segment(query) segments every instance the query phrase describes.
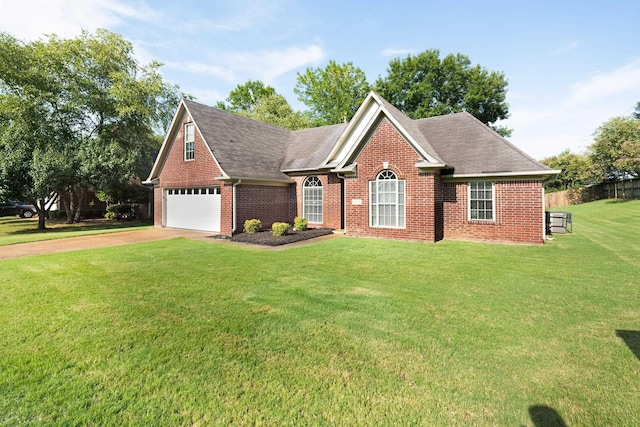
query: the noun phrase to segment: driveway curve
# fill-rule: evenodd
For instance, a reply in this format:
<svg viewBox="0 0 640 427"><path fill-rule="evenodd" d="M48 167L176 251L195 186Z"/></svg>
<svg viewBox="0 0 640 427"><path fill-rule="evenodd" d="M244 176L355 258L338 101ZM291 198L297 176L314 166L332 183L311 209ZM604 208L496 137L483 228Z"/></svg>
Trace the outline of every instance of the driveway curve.
<svg viewBox="0 0 640 427"><path fill-rule="evenodd" d="M75 237L63 238L34 242L0 246L0 259L9 259L35 255L63 252L78 250L121 245L136 243L171 239L179 237L183 237L191 239L202 239L213 236L211 232L156 227L147 229L118 232Z"/></svg>

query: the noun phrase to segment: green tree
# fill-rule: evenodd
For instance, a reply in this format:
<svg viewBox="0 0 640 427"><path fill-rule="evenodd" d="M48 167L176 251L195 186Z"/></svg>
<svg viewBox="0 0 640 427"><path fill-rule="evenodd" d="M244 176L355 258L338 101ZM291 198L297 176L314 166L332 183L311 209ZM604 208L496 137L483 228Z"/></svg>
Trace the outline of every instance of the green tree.
<svg viewBox="0 0 640 427"><path fill-rule="evenodd" d="M270 124L287 129L294 130L309 128L311 124L309 116L299 112L295 112L287 101L283 95L275 94L261 98L257 105L249 112L240 112L239 114Z"/></svg>
<svg viewBox="0 0 640 427"><path fill-rule="evenodd" d="M250 113L261 101L264 98L276 95L276 92L274 88L270 86L265 86L264 83L258 80L256 81L249 80L245 84L239 85L231 91L225 102L218 102L214 107L224 110L238 113L241 112Z"/></svg>
<svg viewBox="0 0 640 427"><path fill-rule="evenodd" d="M459 53L454 55L450 54L441 59L439 49L425 51L415 56L409 55L403 59L397 58L390 61L386 77L381 77L376 81L375 90L410 117L416 119L464 111L468 112L504 136L510 136L511 130L504 127L496 127L495 122L509 117L508 105L505 100L508 82L502 72L489 71L479 65L472 65L468 57Z"/></svg>
<svg viewBox="0 0 640 427"><path fill-rule="evenodd" d="M619 116L611 119L602 124L594 133L594 142L588 149L592 160L600 172L602 177L606 179L619 179L631 176L640 176L640 120L630 116Z"/></svg>
<svg viewBox="0 0 640 427"><path fill-rule="evenodd" d="M0 187L6 195L30 200L39 210L38 228L45 228L45 219L48 206L46 201L56 194L60 195L70 220L77 220L83 196L87 191L110 192L118 185L126 186L143 174L142 167L159 147L159 139L153 132L163 132L181 95L177 87L164 83L159 72L160 64L155 62L141 69L134 58L132 45L120 36L105 30L98 30L95 34L83 33L75 39L60 39L54 35L42 40L26 43L0 32Z"/></svg>
<svg viewBox="0 0 640 427"><path fill-rule="evenodd" d="M349 121L353 116L367 95L370 90L370 86L366 79L365 73L350 62L341 65L331 60L326 68L307 68L303 74L297 73L297 82L294 92L298 95L298 99L310 108L313 123L318 126L336 124Z"/></svg>
<svg viewBox="0 0 640 427"><path fill-rule="evenodd" d="M636 119L640 119L640 101L636 104L635 111L634 110L633 117Z"/></svg>
<svg viewBox="0 0 640 427"><path fill-rule="evenodd" d="M551 191L559 191L574 188L580 188L586 185L599 182L599 175L595 169L590 157L584 154L571 153L568 149L557 155L545 158L540 162L554 169L563 171L554 181L546 186Z"/></svg>

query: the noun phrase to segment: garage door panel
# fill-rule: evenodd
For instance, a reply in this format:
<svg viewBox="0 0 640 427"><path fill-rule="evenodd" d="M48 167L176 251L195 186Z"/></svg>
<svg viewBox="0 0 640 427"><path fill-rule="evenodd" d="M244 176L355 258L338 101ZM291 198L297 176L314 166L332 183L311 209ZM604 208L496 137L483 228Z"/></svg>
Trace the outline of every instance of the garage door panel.
<svg viewBox="0 0 640 427"><path fill-rule="evenodd" d="M220 227L221 198L220 194L187 194L186 189L177 189L165 193L166 201L165 209L166 219L165 226L173 228L179 228L219 232Z"/></svg>

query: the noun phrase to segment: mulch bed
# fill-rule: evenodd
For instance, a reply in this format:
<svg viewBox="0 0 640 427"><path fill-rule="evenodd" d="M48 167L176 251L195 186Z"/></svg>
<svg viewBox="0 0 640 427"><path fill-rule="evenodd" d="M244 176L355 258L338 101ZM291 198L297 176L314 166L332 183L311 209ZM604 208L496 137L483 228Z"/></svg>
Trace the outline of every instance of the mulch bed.
<svg viewBox="0 0 640 427"><path fill-rule="evenodd" d="M277 246L306 240L321 236L328 235L333 233L333 229L327 228L310 228L303 231L294 231L290 230L288 234L284 236L273 236L270 230L262 230L256 233L252 234L241 233L233 236L230 241L270 246Z"/></svg>

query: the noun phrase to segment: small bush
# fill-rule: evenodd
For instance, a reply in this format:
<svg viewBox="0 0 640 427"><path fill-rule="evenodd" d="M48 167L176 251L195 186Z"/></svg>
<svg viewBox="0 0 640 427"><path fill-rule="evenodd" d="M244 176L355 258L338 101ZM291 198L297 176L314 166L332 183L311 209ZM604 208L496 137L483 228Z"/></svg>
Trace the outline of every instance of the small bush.
<svg viewBox="0 0 640 427"><path fill-rule="evenodd" d="M124 219L129 220L138 217L138 206L129 204L115 204L107 206L106 211L105 217L108 219L114 219L119 220Z"/></svg>
<svg viewBox="0 0 640 427"><path fill-rule="evenodd" d="M307 229L308 221L306 218L300 217L295 217L294 222L294 228L298 231L303 231Z"/></svg>
<svg viewBox="0 0 640 427"><path fill-rule="evenodd" d="M282 222L276 222L272 224L272 229L271 231L274 236L282 236L286 235L290 226L288 223Z"/></svg>
<svg viewBox="0 0 640 427"><path fill-rule="evenodd" d="M258 219L250 219L245 221L244 226L244 232L247 234L254 234L259 231L260 231L262 227L262 222Z"/></svg>

